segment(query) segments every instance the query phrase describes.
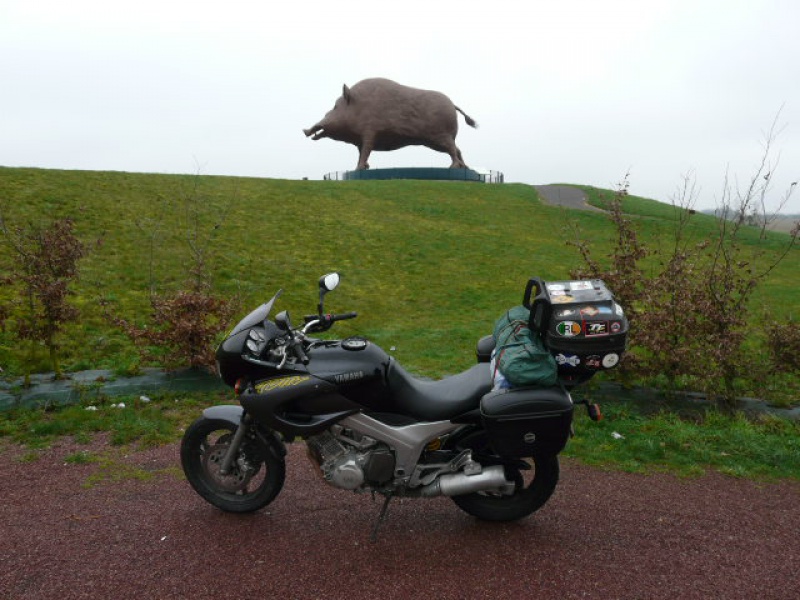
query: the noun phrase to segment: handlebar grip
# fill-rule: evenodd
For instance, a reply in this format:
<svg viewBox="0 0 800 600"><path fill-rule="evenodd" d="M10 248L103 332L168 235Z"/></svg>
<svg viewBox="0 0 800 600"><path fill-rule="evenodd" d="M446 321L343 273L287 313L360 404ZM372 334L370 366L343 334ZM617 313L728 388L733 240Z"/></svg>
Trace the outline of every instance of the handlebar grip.
<svg viewBox="0 0 800 600"><path fill-rule="evenodd" d="M345 313L337 315L333 315L332 318L333 321L336 321L352 319L357 317L357 313L355 312L347 312L349 313Z"/></svg>
<svg viewBox="0 0 800 600"><path fill-rule="evenodd" d="M291 348L296 357L300 360L303 365L309 364L310 360L306 354L303 348L301 343L298 343Z"/></svg>

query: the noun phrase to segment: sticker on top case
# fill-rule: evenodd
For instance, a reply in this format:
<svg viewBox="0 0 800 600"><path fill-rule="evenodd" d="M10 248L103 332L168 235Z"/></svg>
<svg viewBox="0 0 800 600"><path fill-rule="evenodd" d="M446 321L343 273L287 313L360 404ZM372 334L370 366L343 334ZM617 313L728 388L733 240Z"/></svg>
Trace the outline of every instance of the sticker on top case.
<svg viewBox="0 0 800 600"><path fill-rule="evenodd" d="M591 322L586 324L586 336L601 336L608 335L609 331L608 322L602 321L604 322Z"/></svg>
<svg viewBox="0 0 800 600"><path fill-rule="evenodd" d="M568 354L560 353L555 356L556 361L560 366L571 367L575 367L579 366L581 362L579 356L572 354Z"/></svg>
<svg viewBox="0 0 800 600"><path fill-rule="evenodd" d="M558 334L564 337L573 337L578 335L582 332L582 328L580 323L573 321L564 321L557 323L556 330Z"/></svg>
<svg viewBox="0 0 800 600"><path fill-rule="evenodd" d="M603 356L602 363L603 367L608 368L612 368L618 364L619 360L619 355L615 353L611 353Z"/></svg>

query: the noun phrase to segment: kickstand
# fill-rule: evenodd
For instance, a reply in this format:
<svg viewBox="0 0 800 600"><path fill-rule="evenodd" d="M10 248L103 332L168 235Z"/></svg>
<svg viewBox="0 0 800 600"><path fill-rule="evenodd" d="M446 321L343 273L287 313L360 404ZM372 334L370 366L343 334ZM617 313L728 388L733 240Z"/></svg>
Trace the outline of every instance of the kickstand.
<svg viewBox="0 0 800 600"><path fill-rule="evenodd" d="M392 493L387 494L381 509L378 519L373 528L371 536L371 540L373 543L377 541L377 537L378 529L385 519L389 503L393 497Z"/></svg>

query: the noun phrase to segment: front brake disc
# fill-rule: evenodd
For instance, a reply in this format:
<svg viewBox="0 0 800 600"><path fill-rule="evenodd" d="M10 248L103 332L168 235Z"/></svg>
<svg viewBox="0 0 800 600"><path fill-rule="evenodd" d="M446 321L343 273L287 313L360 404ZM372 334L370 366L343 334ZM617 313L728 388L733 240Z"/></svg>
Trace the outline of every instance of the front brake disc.
<svg viewBox="0 0 800 600"><path fill-rule="evenodd" d="M228 443L218 443L208 448L204 454L202 460L202 464L205 471L217 487L222 491L229 493L235 493L245 489L253 474L251 469L241 469L235 460L231 466L230 473L223 475L220 471L221 465L224 457L229 447Z"/></svg>

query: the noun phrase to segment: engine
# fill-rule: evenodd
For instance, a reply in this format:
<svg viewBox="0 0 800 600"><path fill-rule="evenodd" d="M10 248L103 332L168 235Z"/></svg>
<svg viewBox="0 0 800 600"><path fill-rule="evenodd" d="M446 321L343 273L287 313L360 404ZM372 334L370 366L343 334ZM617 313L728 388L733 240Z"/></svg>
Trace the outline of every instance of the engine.
<svg viewBox="0 0 800 600"><path fill-rule="evenodd" d="M391 481L393 477L395 464L394 454L389 447L373 439L335 425L329 430L306 440L310 458L319 469L324 479L336 487L349 490L358 490L365 486L378 487Z"/></svg>

